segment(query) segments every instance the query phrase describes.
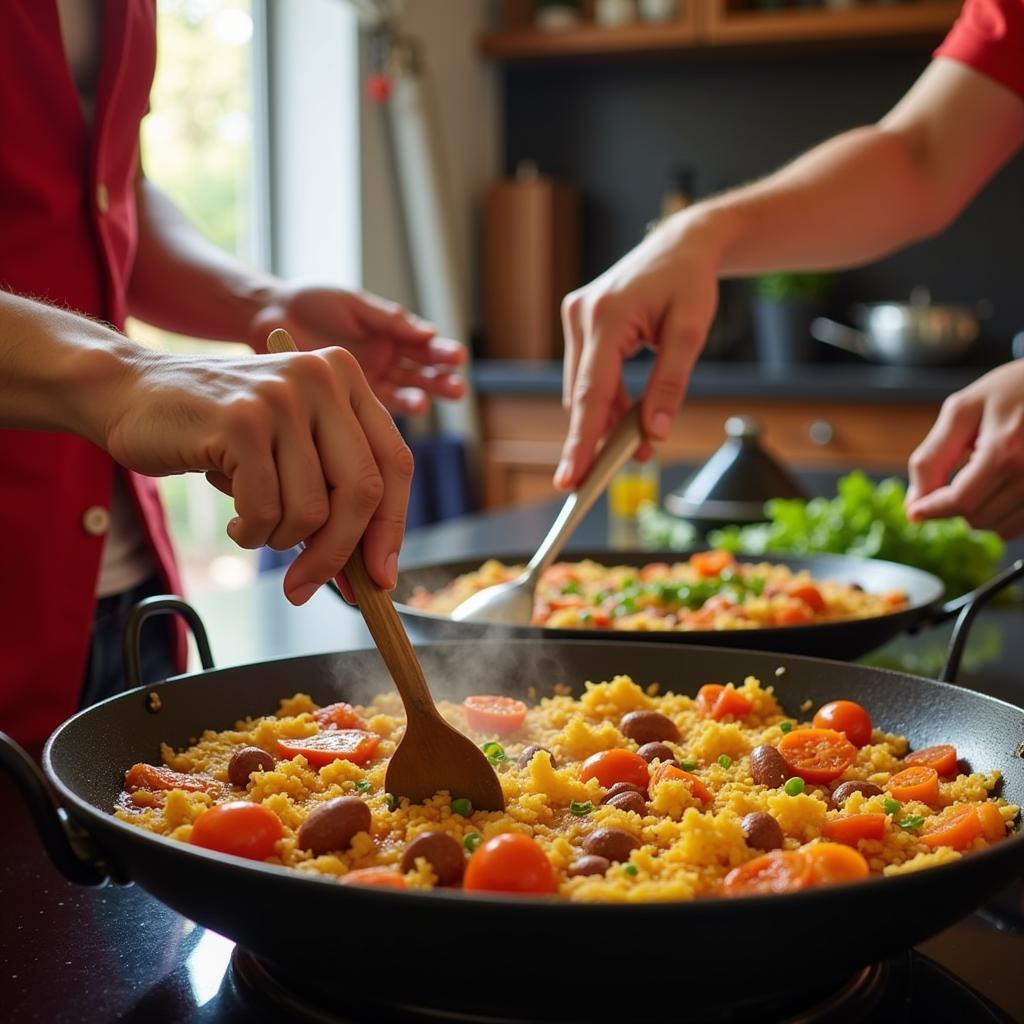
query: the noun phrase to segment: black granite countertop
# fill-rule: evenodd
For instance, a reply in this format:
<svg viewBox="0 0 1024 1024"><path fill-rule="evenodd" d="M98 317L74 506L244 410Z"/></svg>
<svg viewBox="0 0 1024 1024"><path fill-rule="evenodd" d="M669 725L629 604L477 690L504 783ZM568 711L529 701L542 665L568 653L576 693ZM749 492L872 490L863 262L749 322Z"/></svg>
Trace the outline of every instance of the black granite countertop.
<svg viewBox="0 0 1024 1024"><path fill-rule="evenodd" d="M771 374L755 362L708 361L700 361L695 367L688 390L689 397L699 399L757 398L767 400L807 399L862 403L915 402L937 404L950 394L966 386L988 368L983 366L929 367L898 367L838 362L794 366L783 374ZM560 362L478 360L472 366L471 377L477 392L482 395L561 395L562 371ZM631 395L639 396L652 364L651 358L638 358L625 363L624 378Z"/></svg>

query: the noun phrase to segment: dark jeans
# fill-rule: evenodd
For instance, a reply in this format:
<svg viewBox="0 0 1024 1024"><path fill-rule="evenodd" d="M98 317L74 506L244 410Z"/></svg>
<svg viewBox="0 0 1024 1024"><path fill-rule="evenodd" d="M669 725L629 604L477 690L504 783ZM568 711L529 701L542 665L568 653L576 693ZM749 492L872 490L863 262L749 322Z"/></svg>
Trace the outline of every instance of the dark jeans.
<svg viewBox="0 0 1024 1024"><path fill-rule="evenodd" d="M82 681L80 707L85 707L121 692L125 689L122 643L123 630L131 609L143 598L166 592L166 586L159 577L153 576L131 590L99 599L92 624L90 650ZM163 616L147 621L142 631L141 654L143 681L150 682L162 680L177 673L169 619Z"/></svg>

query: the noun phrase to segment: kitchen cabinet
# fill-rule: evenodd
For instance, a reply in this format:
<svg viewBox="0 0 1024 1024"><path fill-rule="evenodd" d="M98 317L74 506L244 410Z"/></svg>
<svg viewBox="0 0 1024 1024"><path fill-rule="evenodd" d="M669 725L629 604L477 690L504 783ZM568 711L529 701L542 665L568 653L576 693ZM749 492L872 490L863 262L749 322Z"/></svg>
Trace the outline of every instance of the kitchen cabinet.
<svg viewBox="0 0 1024 1024"><path fill-rule="evenodd" d="M752 0L679 0L676 19L664 22L636 22L616 28L600 26L593 21L593 0L585 0L581 24L565 30L539 30L532 25L533 0L505 0L502 27L481 37L480 50L485 56L502 61L524 61L557 58L673 54L712 56L749 48L786 50L809 45L857 46L868 47L935 44L949 29L960 10L962 0L920 0L896 4L861 3L850 8L833 8L829 6L764 8Z"/></svg>
<svg viewBox="0 0 1024 1024"><path fill-rule="evenodd" d="M809 398L710 398L690 397L675 421L670 437L658 449L661 462L703 462L723 441L725 419L734 414L751 415L760 421L764 446L784 463L797 469L826 469L842 471L856 466L880 472L905 473L908 457L933 424L940 403L932 400L901 400L876 404L865 401L841 402ZM486 508L498 508L553 496L551 481L569 421L557 396L549 394L484 394L479 397L483 446L483 500Z"/></svg>

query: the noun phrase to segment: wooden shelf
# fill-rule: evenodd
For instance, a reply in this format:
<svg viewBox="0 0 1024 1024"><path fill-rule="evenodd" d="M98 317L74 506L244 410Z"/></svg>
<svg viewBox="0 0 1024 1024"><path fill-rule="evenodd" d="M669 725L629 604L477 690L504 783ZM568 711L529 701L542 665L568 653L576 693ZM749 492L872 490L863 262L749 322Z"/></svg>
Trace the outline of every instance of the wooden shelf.
<svg viewBox="0 0 1024 1024"><path fill-rule="evenodd" d="M545 31L527 27L485 34L480 38L480 52L487 57L506 61L589 56L616 56L632 54L684 51L698 46L698 36L693 25L675 22L667 24L636 24L615 28L607 28L591 24L565 30Z"/></svg>
<svg viewBox="0 0 1024 1024"><path fill-rule="evenodd" d="M788 47L818 43L833 44L937 40L951 27L960 10L962 0L917 0L909 3L834 10L827 8L786 8L766 11L749 8L731 0L691 0L677 22L655 24L641 23L610 29L586 22L575 28L558 31L541 31L520 20L507 29L482 35L479 45L482 55L501 61L522 61L579 57L649 55L698 52L711 53L753 47Z"/></svg>
<svg viewBox="0 0 1024 1024"><path fill-rule="evenodd" d="M874 40L939 36L951 27L961 7L961 0L923 0L919 2L887 6L866 6L847 9L809 8L790 8L777 11L735 10L714 11L706 26L708 44L715 46L761 44L767 45L846 40Z"/></svg>

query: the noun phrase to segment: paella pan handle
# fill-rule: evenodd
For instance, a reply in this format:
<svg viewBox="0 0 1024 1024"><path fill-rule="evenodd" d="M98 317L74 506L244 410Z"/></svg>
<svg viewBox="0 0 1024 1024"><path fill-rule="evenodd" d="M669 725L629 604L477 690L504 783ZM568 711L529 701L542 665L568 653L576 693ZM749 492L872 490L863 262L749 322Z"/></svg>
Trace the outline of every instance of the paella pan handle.
<svg viewBox="0 0 1024 1024"><path fill-rule="evenodd" d="M952 634L945 665L939 679L946 682L955 682L972 623L978 612L989 600L1011 583L1024 576L1024 560L1018 560L987 583L963 596L943 605L934 621L943 621L956 615L957 619Z"/></svg>
<svg viewBox="0 0 1024 1024"><path fill-rule="evenodd" d="M8 772L28 807L39 835L50 858L61 873L72 882L87 886L102 886L112 880L119 880L108 864L103 861L87 835L54 800L44 775L26 751L5 733L0 732L0 768Z"/></svg>
<svg viewBox="0 0 1024 1024"><path fill-rule="evenodd" d="M126 623L123 636L123 656L126 688L131 689L143 685L140 642L142 626L150 618L159 614L176 613L185 620L194 637L202 666L204 670L213 669L214 663L206 629L194 608L179 598L169 595L157 595L142 600L133 608Z"/></svg>

